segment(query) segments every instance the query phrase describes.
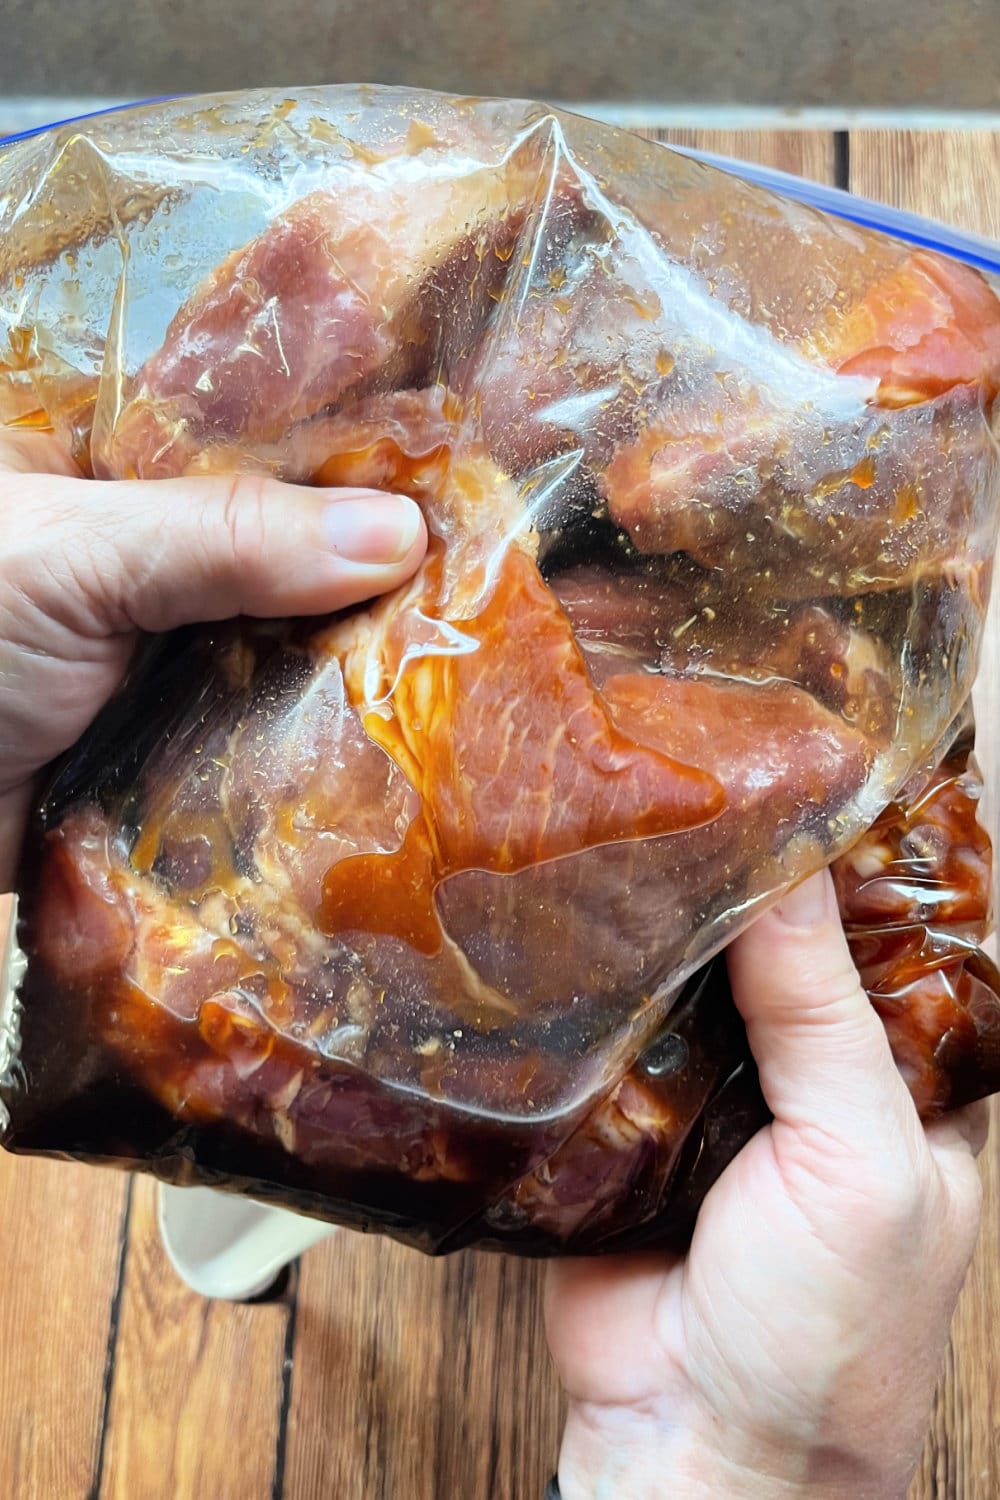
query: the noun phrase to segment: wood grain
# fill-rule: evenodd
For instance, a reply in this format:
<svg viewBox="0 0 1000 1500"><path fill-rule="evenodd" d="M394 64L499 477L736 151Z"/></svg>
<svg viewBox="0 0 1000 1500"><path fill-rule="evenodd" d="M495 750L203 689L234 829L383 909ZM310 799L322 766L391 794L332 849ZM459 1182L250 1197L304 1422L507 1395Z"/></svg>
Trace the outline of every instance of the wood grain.
<svg viewBox="0 0 1000 1500"><path fill-rule="evenodd" d="M156 1224L155 1185L150 1179L136 1179L105 1443L100 1500L270 1500L273 1490L283 1388L282 1376L290 1310L287 1300L269 1305L236 1305L208 1301L188 1291L176 1278L162 1249Z"/></svg>
<svg viewBox="0 0 1000 1500"><path fill-rule="evenodd" d="M88 1500L97 1473L105 1403L104 1379L120 1257L126 1178L111 1172L92 1172L68 1163L17 1158L0 1151L0 1400L0 1494L19 1500Z"/></svg>
<svg viewBox="0 0 1000 1500"><path fill-rule="evenodd" d="M776 132L756 130L738 131L685 131L680 129L661 132L647 132L653 138L741 160L752 161L816 181L834 183L836 156L834 135L825 132L793 131Z"/></svg>
<svg viewBox="0 0 1000 1500"><path fill-rule="evenodd" d="M340 1233L304 1259L299 1286L296 1348L289 1426L285 1500L402 1500L538 1500L556 1464L563 1415L559 1390L547 1357L542 1326L540 1265L469 1253L435 1261L390 1243Z"/></svg>
<svg viewBox="0 0 1000 1500"><path fill-rule="evenodd" d="M106 1402L105 1379L126 1226L127 1179L115 1173L90 1173L68 1163L15 1157L0 1151L0 1444L0 1493L22 1500L83 1500L91 1495L98 1470ZM10 914L10 898L0 897L0 952L5 944Z"/></svg>
<svg viewBox="0 0 1000 1500"><path fill-rule="evenodd" d="M910 1500L994 1500L1000 1492L1000 1244L1000 1109L994 1100L992 1136L981 1161L984 1189L984 1220L978 1250L956 1316L945 1370L936 1398L931 1428ZM988 133L914 135L901 132L871 132L851 136L850 183L854 191L1000 239L1000 138ZM990 625L976 692L979 755L990 792L988 813L996 846L1000 843L1000 594L993 596Z"/></svg>

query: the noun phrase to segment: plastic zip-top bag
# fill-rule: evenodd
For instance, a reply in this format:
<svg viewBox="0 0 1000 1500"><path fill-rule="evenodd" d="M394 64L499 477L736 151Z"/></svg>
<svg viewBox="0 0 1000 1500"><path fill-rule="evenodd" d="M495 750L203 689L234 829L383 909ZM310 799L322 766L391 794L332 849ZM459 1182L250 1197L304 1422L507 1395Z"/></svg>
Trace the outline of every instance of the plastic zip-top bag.
<svg viewBox="0 0 1000 1500"><path fill-rule="evenodd" d="M541 106L370 87L162 102L33 135L0 150L0 421L55 431L85 476L149 480L223 472L395 489L419 500L432 542L413 582L375 604L322 620L234 621L144 642L124 689L41 789L21 863L17 959L3 1017L5 1145L146 1169L168 1181L221 1186L441 1252L471 1243L540 1255L682 1240L717 1173L767 1117L720 955L729 939L792 882L831 863L854 955L924 1117L1000 1088L1000 977L978 947L990 927L991 849L979 823L970 701L997 537L1000 302L985 260L916 232L885 234L688 156Z"/></svg>

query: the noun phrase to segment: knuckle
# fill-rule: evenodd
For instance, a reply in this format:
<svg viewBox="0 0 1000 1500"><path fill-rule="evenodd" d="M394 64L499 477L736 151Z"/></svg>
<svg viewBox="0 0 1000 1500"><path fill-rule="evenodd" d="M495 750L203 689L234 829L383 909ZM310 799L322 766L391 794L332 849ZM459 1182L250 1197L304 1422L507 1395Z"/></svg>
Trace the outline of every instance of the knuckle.
<svg viewBox="0 0 1000 1500"><path fill-rule="evenodd" d="M258 570L267 550L267 523L269 486L266 479L257 476L237 475L226 481L221 504L221 517L231 563L237 576Z"/></svg>
<svg viewBox="0 0 1000 1500"><path fill-rule="evenodd" d="M90 531L81 525L79 511L75 511L43 475L4 475L0 492L0 545L4 565L0 577L0 603L6 619L8 612L20 616L37 611L58 613L78 590L78 573L86 574L86 554Z"/></svg>
<svg viewBox="0 0 1000 1500"><path fill-rule="evenodd" d="M890 1157L872 1174L867 1194L873 1208L874 1228L887 1238L909 1237L924 1219L931 1194L928 1184L922 1180L922 1174L915 1172L908 1163Z"/></svg>
<svg viewBox="0 0 1000 1500"><path fill-rule="evenodd" d="M866 1021L870 1013L870 1003L862 987L858 972L846 948L833 953L819 952L812 946L797 945L795 953L789 955L788 972L795 977L795 988L801 1000L807 1003L818 1012L840 1015L856 1015Z"/></svg>
<svg viewBox="0 0 1000 1500"><path fill-rule="evenodd" d="M859 1140L851 1129L843 1133L834 1123L814 1121L797 1125L794 1133L782 1140L779 1168L792 1197L825 1205L824 1212L835 1220L849 1222L859 1248L906 1242L920 1230L934 1196L931 1175L903 1144L891 1140L891 1127L887 1127L887 1139Z"/></svg>
<svg viewBox="0 0 1000 1500"><path fill-rule="evenodd" d="M907 1101L905 1117L893 1120L894 1111L887 1111L882 1138L873 1144L864 1164L863 1181L866 1196L872 1207L873 1229L881 1239L907 1239L922 1232L929 1215L933 1217L941 1207L938 1180L919 1120Z"/></svg>

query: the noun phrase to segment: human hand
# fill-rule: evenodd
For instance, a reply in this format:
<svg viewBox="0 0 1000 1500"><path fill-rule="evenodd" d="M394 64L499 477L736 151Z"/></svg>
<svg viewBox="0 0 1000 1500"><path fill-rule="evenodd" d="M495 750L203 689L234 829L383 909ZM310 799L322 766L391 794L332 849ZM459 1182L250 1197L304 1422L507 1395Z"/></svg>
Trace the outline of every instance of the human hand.
<svg viewBox="0 0 1000 1500"><path fill-rule="evenodd" d="M656 1255L562 1262L550 1267L547 1295L548 1341L570 1401L559 1469L563 1500L775 1500L808 1495L811 1500L902 1500L919 1452L954 1307L971 1257L979 1222L980 1184L974 1158L986 1135L984 1107L974 1106L924 1130L850 959L829 875L826 871L794 890L731 946L730 975L774 1121L757 1135L723 1173L703 1204L689 1254L679 1261Z"/></svg>
<svg viewBox="0 0 1000 1500"><path fill-rule="evenodd" d="M183 624L246 615L273 617L331 612L402 583L418 566L427 544L419 509L407 499L358 490L308 490L248 476L137 483L100 483L84 480L50 434L0 434L0 891L11 889L34 778L41 767L72 745L120 684L140 632L162 632Z"/></svg>

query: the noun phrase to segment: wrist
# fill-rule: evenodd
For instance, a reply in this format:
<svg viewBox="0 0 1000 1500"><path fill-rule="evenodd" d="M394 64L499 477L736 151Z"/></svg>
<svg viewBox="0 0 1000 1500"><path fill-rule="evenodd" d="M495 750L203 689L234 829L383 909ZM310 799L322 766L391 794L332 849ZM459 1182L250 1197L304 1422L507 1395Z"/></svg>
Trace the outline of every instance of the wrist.
<svg viewBox="0 0 1000 1500"><path fill-rule="evenodd" d="M559 1466L559 1500L672 1500L676 1495L688 1500L829 1500L904 1500L910 1472L892 1474L882 1465L853 1454L825 1448L804 1448L791 1439L781 1446L731 1431L722 1421L680 1424L658 1413L601 1409L570 1403Z"/></svg>

